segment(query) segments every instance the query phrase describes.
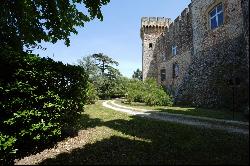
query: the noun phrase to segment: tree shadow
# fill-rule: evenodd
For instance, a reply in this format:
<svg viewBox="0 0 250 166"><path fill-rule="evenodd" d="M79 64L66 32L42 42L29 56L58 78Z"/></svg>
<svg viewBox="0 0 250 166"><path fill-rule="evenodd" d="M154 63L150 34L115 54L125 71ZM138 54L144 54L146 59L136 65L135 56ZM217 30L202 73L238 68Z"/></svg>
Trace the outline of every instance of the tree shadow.
<svg viewBox="0 0 250 166"><path fill-rule="evenodd" d="M89 164L87 165L98 164L96 165L103 164L107 165L114 164L124 165L131 164L140 164L142 160L146 160L151 158L149 154L145 152L143 153L134 153L137 152L143 152L145 148L149 148L149 143L141 141L131 140L127 138L117 137L118 136L113 136L110 138L99 141L94 144L89 144L83 147L76 149L69 153L63 153L59 155L53 159L48 159L40 163L42 165L76 165Z"/></svg>
<svg viewBox="0 0 250 166"><path fill-rule="evenodd" d="M120 164L118 165L139 164L151 165L158 164L230 164L249 163L249 150L246 145L246 141L241 142L243 138L239 139L239 136L235 135L230 135L224 132L194 128L190 126L164 122L155 120L146 120L137 116L131 116L132 120L127 120L119 119L103 122L97 125L108 127L122 133L124 137L120 136L113 136L110 138L104 139L93 144L88 144L83 147L76 149L69 153L63 153L53 158L45 160L38 164L44 165L48 165L97 164Z"/></svg>
<svg viewBox="0 0 250 166"><path fill-rule="evenodd" d="M89 128L93 128L101 124L102 122L100 119L96 118L95 119L89 118L89 115L84 114L80 114L78 118L75 123L75 125L70 126L66 128L62 129L62 132L61 136L53 139L49 142L38 144L32 145L29 143L24 143L22 142L20 147L22 150L16 157L16 159L20 159L27 156L36 154L41 152L45 150L45 149L49 149L52 148L56 146L58 142L60 142L68 138L72 138L78 136L78 132L81 130L87 129Z"/></svg>

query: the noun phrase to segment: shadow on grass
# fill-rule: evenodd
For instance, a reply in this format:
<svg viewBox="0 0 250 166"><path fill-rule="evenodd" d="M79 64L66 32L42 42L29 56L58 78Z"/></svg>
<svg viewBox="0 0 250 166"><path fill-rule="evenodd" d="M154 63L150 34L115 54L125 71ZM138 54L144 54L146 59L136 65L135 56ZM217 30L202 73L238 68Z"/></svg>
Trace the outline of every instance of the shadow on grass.
<svg viewBox="0 0 250 166"><path fill-rule="evenodd" d="M89 115L83 114L82 113L76 123L76 121L74 123L78 125L74 125L70 126L62 130L62 134L61 137L50 140L50 142L43 143L39 144L32 145L31 143L27 141L27 143L23 142L20 142L20 145L17 147L20 147L21 151L17 154L16 159L20 159L26 156L27 156L39 153L47 149L53 148L57 143L64 140L68 138L72 138L77 136L79 130L83 130L89 128L93 128L101 124L101 120L99 119L93 119L89 118ZM15 164L12 162L14 162L12 158L11 164ZM27 138L28 141L31 138Z"/></svg>
<svg viewBox="0 0 250 166"><path fill-rule="evenodd" d="M110 138L99 141L93 144L88 144L83 147L76 149L69 153L63 153L52 159L47 159L40 163L43 165L51 165L94 164L158 164L245 164L249 164L249 142L248 137L244 137L211 130L198 129L193 127L151 120L146 120L133 115L131 120L126 120L120 119L102 122L97 119L94 120L95 123L89 126L105 126L120 132L123 133L124 138L120 135L114 135Z"/></svg>
<svg viewBox="0 0 250 166"><path fill-rule="evenodd" d="M81 148L76 149L74 150L70 153L63 153L59 155L54 159L48 159L39 164L46 165L68 165L91 164L140 164L142 160L142 158L145 159L150 158L149 154L147 153L135 153L135 151L139 151L143 152L148 145L150 144L142 141L136 141L125 138L114 136L111 137L111 138L96 142L95 144L89 144Z"/></svg>

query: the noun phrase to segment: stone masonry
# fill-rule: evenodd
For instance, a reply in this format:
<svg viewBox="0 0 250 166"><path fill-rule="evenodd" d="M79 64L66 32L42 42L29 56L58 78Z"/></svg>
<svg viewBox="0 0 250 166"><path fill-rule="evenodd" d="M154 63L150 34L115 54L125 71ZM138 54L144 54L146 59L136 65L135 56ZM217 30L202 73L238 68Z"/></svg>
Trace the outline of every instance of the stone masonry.
<svg viewBox="0 0 250 166"><path fill-rule="evenodd" d="M233 92L233 85L234 89L235 101L238 106L248 106L249 92L249 45L248 41L249 35L249 27L248 0L193 0L173 22L168 18L151 18L142 17L141 34L142 41L143 81L147 78L152 77L156 79L158 83L166 87L173 95L176 103L207 107L228 107L232 108ZM223 17L223 24L212 30L210 24L210 14L218 5L222 5Z"/></svg>

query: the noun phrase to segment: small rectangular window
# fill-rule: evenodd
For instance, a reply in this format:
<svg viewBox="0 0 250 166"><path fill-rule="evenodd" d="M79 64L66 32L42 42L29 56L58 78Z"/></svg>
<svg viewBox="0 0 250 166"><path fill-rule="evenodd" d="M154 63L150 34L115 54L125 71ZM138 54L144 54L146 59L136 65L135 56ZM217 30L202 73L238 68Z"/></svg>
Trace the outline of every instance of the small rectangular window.
<svg viewBox="0 0 250 166"><path fill-rule="evenodd" d="M161 54L162 60L162 61L166 61L166 58L164 54Z"/></svg>
<svg viewBox="0 0 250 166"><path fill-rule="evenodd" d="M175 78L179 76L179 68L178 64L174 63L176 64L173 64L173 78Z"/></svg>
<svg viewBox="0 0 250 166"><path fill-rule="evenodd" d="M166 69L162 69L161 72L161 81L165 81L166 79Z"/></svg>
<svg viewBox="0 0 250 166"><path fill-rule="evenodd" d="M172 46L172 54L173 56L177 55L177 46Z"/></svg>
<svg viewBox="0 0 250 166"><path fill-rule="evenodd" d="M152 48L153 46L153 44L151 43L149 43L149 48Z"/></svg>

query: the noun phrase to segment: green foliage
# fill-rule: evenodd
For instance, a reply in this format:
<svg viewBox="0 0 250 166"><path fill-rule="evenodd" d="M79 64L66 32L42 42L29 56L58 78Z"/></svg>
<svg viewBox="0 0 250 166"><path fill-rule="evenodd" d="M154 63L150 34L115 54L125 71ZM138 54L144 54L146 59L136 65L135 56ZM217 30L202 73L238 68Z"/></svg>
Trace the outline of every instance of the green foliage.
<svg viewBox="0 0 250 166"><path fill-rule="evenodd" d="M118 98L125 97L125 95L127 92L128 85L129 81L129 79L125 77L118 77L115 81L115 83L112 89L112 97L114 98Z"/></svg>
<svg viewBox="0 0 250 166"><path fill-rule="evenodd" d="M136 80L130 80L127 86L127 92L125 96L127 100L129 103L134 102L142 102L144 101L143 98L145 91L144 83L142 81Z"/></svg>
<svg viewBox="0 0 250 166"><path fill-rule="evenodd" d="M14 146L17 139L15 137L11 137L6 135L3 135L1 132L0 134L0 154L1 158L0 159L0 163L3 162L1 163L13 164L9 161L15 156L16 150L15 148L14 150Z"/></svg>
<svg viewBox="0 0 250 166"><path fill-rule="evenodd" d="M88 81L88 86L86 96L86 104L94 104L97 100L98 102L99 96L98 98L98 93L93 83L89 82Z"/></svg>
<svg viewBox="0 0 250 166"><path fill-rule="evenodd" d="M132 78L140 80L142 80L142 71L139 69L138 69L135 71L134 72L132 76Z"/></svg>
<svg viewBox="0 0 250 166"><path fill-rule="evenodd" d="M88 73L90 78L90 81L94 86L97 92L98 97L102 99L107 99L116 97L120 97L124 96L125 92L122 88L123 87L122 83L123 77L122 79L121 74L118 69L115 68L111 65L118 65L118 62L114 61L113 59L102 53L98 53L100 54L95 54L85 57L80 60L78 60L78 64L87 71L87 75ZM90 94L89 92L89 98L93 98L95 95L93 97L91 92ZM96 100L91 100L90 103L92 103Z"/></svg>
<svg viewBox="0 0 250 166"><path fill-rule="evenodd" d="M111 97L112 91L114 90L112 90L115 84L115 82L111 81L110 80L108 77L104 76L100 76L96 78L93 83L97 90L98 94L98 96L102 99L110 99Z"/></svg>
<svg viewBox="0 0 250 166"><path fill-rule="evenodd" d="M78 65L84 68L85 72L87 73L85 74L88 74L90 80L92 80L92 81L101 74L101 72L97 65L96 66L96 62L92 55L88 55L90 56L86 56L81 59L78 60Z"/></svg>
<svg viewBox="0 0 250 166"><path fill-rule="evenodd" d="M111 58L106 55L102 54L104 53L100 53L98 54L93 54L92 56L96 61L97 62L96 65L101 71L102 73L102 75L104 75L106 70L108 70L109 73L112 69L113 70L115 69L110 65L114 65L118 66L120 64L116 61L115 61Z"/></svg>
<svg viewBox="0 0 250 166"><path fill-rule="evenodd" d="M72 33L77 34L76 26L80 26L83 27L85 23L97 18L102 21L103 17L101 10L102 6L110 2L110 0L62 0L37 1L25 0L11 1L5 0L1 1L0 10L1 14L0 25L0 41L1 45L6 45L11 47L16 50L22 50L23 45L28 47L34 45L38 42L40 43L43 40L49 42L55 43L59 40L64 40L66 45L69 46L70 42L69 37ZM85 13L82 11L86 11Z"/></svg>
<svg viewBox="0 0 250 166"><path fill-rule="evenodd" d="M26 152L21 149L29 149L29 147L43 146L62 136L65 130L69 128L76 120L80 112L82 112L86 99L87 77L81 67L69 65L65 65L60 62L56 62L48 58L40 58L37 56L30 54L12 52L8 50L3 50L0 54L0 71L5 71L0 73L0 120L1 142L1 153L5 153L1 157L8 158L8 154L12 156L13 149L17 149L17 153L21 154Z"/></svg>
<svg viewBox="0 0 250 166"><path fill-rule="evenodd" d="M145 81L135 80L131 80L128 84L126 96L126 98L129 103L134 102L142 102L147 104L148 105L170 106L173 105L173 100L171 96L165 92L163 88L159 86L158 86L156 81L152 79L148 79Z"/></svg>

